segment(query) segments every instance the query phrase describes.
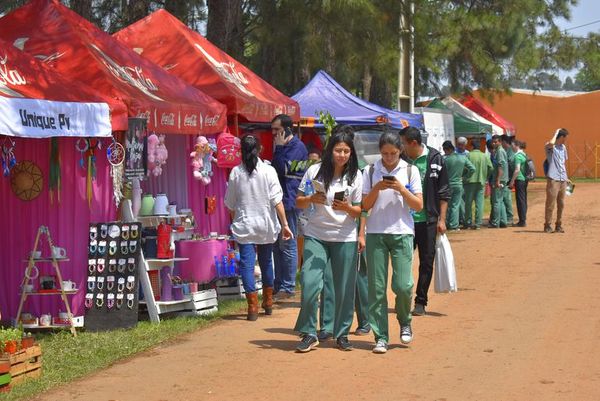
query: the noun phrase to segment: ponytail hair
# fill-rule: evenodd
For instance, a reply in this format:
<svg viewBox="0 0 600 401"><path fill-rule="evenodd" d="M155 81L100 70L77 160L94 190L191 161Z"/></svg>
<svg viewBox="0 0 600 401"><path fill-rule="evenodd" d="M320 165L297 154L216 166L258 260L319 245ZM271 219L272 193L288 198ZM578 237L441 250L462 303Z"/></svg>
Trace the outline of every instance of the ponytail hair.
<svg viewBox="0 0 600 401"><path fill-rule="evenodd" d="M258 156L260 149L260 142L255 136L251 135L245 135L241 140L241 155L242 163L245 169L250 176L256 168L258 161Z"/></svg>

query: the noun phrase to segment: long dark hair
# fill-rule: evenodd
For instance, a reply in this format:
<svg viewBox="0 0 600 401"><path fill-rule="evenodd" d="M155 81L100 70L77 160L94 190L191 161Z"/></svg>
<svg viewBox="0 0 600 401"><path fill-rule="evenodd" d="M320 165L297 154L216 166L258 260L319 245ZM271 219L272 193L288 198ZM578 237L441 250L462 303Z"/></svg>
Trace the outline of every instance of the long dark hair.
<svg viewBox="0 0 600 401"><path fill-rule="evenodd" d="M258 156L261 146L259 140L255 136L251 135L245 135L241 140L241 154L242 164L250 176L254 171L258 162Z"/></svg>
<svg viewBox="0 0 600 401"><path fill-rule="evenodd" d="M353 141L354 139L354 131L352 127L348 125L342 125L335 128L331 136L323 153L321 165L317 177L321 179L327 192L333 179L335 167L333 157L333 149L338 143L342 142L349 146L351 151L350 157L344 168L342 175L343 178L345 175L349 185L352 185L356 177L358 169L358 161Z"/></svg>

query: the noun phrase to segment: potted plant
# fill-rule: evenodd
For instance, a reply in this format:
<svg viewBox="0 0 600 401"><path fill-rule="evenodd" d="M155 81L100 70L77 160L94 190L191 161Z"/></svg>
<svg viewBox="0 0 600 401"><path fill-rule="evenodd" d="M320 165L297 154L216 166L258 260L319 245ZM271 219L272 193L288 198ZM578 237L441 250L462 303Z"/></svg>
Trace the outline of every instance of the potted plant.
<svg viewBox="0 0 600 401"><path fill-rule="evenodd" d="M3 349L5 353L12 354L17 352L22 333L19 329L13 328L6 328L0 330L0 341L2 345L2 349Z"/></svg>
<svg viewBox="0 0 600 401"><path fill-rule="evenodd" d="M31 332L26 332L28 333L23 333L23 335L21 339L21 346L23 349L28 348L33 346L35 342L35 338L33 336Z"/></svg>

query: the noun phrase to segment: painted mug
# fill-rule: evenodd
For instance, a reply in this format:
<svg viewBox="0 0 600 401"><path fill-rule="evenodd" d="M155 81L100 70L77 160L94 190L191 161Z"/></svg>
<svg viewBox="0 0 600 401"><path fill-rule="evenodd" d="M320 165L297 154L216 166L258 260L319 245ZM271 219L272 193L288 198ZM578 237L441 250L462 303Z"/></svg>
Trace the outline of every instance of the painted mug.
<svg viewBox="0 0 600 401"><path fill-rule="evenodd" d="M57 246L53 246L52 249L52 254L54 257L55 258L66 258L66 252L65 248L62 248Z"/></svg>

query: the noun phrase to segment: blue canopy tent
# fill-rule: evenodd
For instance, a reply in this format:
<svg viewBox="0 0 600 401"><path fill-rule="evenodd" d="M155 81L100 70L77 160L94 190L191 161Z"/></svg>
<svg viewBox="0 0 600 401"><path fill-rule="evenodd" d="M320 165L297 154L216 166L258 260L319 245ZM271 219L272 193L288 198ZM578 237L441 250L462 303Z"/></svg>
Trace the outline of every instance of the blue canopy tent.
<svg viewBox="0 0 600 401"><path fill-rule="evenodd" d="M320 70L307 85L292 97L300 105L302 125L319 128L324 127L318 120L320 111L328 111L335 119L338 124L345 124L357 126L367 126L387 125L398 130L408 125L423 129L423 117L419 114L404 113L385 108L356 97L345 89L324 71Z"/></svg>

